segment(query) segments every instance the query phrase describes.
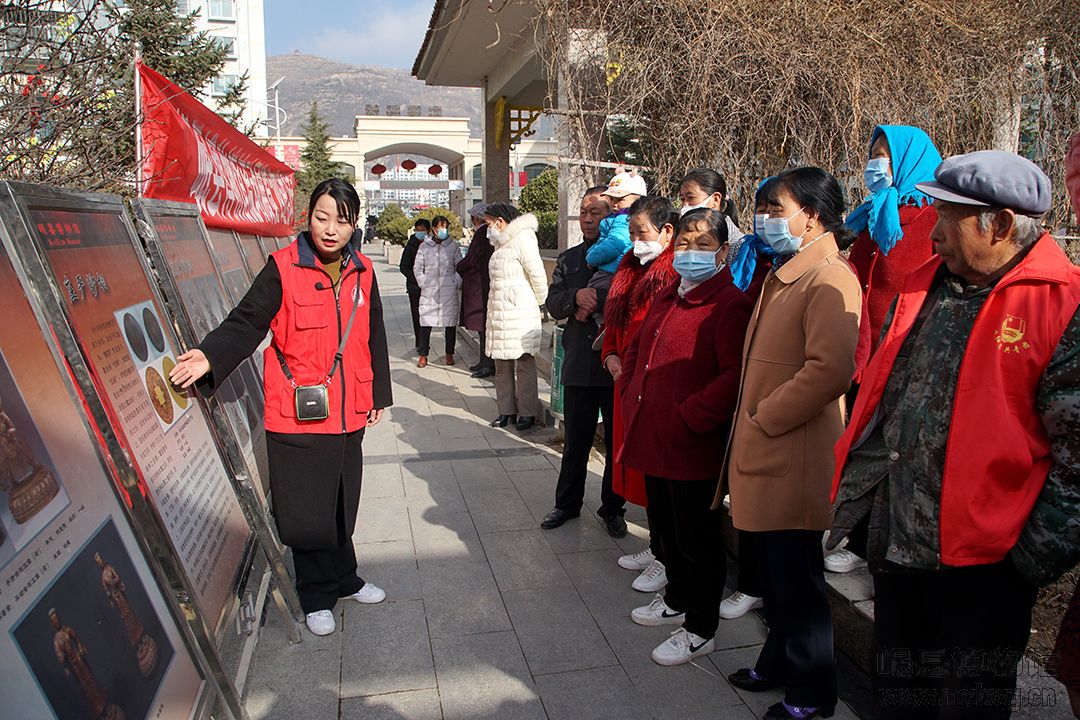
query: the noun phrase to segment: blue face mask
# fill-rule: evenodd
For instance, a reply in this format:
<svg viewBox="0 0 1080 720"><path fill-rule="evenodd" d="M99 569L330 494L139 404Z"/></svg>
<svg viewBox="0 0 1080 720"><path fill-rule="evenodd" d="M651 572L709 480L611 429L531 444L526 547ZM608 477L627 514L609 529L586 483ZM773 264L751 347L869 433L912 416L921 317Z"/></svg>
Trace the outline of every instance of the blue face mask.
<svg viewBox="0 0 1080 720"><path fill-rule="evenodd" d="M765 220L770 216L766 213L756 213L754 216L754 234L759 238L764 239L764 230Z"/></svg>
<svg viewBox="0 0 1080 720"><path fill-rule="evenodd" d="M882 157L877 157L869 160L864 171L864 181L868 189L872 193L876 193L891 186L893 181L889 169L890 163L888 158Z"/></svg>
<svg viewBox="0 0 1080 720"><path fill-rule="evenodd" d="M712 252L701 250L695 250L675 251L674 256L674 268L679 275L688 282L699 284L713 277L719 270L716 261L716 256L719 250Z"/></svg>
<svg viewBox="0 0 1080 720"><path fill-rule="evenodd" d="M793 236L790 231L789 221L806 208L801 209L786 219L782 217L775 218L769 217L764 220L764 229L763 239L780 255L790 255L797 251L802 243L802 238Z"/></svg>
<svg viewBox="0 0 1080 720"><path fill-rule="evenodd" d="M415 234L418 240L422 241L426 240L427 236L427 232L425 231L416 231Z"/></svg>
<svg viewBox="0 0 1080 720"><path fill-rule="evenodd" d="M449 232L447 228L441 228L436 231L436 237L440 240L444 240L448 238Z"/></svg>

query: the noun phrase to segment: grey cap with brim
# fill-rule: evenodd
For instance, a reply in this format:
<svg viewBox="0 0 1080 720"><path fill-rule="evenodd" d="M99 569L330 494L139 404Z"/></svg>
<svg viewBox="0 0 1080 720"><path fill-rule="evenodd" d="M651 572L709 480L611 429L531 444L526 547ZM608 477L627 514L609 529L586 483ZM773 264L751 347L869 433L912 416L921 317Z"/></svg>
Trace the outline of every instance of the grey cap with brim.
<svg viewBox="0 0 1080 720"><path fill-rule="evenodd" d="M942 162L935 172L935 181L916 184L916 188L937 200L971 206L1008 208L1019 214L1040 217L1050 209L1052 189L1049 179L1038 166L1021 156L1003 151L987 150L950 157Z"/></svg>

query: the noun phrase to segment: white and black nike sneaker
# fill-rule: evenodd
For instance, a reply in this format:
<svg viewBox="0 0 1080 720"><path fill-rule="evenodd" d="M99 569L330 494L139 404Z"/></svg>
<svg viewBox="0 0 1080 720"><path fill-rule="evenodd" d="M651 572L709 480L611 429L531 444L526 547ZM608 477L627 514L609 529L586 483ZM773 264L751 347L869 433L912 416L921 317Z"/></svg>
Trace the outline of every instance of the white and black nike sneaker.
<svg viewBox="0 0 1080 720"><path fill-rule="evenodd" d="M631 618L636 624L647 626L681 625L685 618L685 613L674 611L666 605L662 596L658 594L649 605L636 608L631 612Z"/></svg>
<svg viewBox="0 0 1080 720"><path fill-rule="evenodd" d="M651 656L655 663L665 666L672 666L687 663L692 659L712 652L714 648L714 638L705 639L680 627L668 639L653 650Z"/></svg>

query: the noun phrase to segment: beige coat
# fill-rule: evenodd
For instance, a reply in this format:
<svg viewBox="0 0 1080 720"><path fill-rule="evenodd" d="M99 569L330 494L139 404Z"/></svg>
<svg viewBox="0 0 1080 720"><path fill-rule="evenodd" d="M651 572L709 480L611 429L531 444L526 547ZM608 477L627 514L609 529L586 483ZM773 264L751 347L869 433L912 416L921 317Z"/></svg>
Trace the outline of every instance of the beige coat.
<svg viewBox="0 0 1080 720"><path fill-rule="evenodd" d="M745 531L764 531L798 529L825 531L831 527L830 490L834 464L833 448L844 429L844 396L854 375L861 309L861 293L858 279L829 234L819 239L767 277L745 337L739 400L724 463L725 470L717 490L714 507L729 493L734 526Z"/></svg>

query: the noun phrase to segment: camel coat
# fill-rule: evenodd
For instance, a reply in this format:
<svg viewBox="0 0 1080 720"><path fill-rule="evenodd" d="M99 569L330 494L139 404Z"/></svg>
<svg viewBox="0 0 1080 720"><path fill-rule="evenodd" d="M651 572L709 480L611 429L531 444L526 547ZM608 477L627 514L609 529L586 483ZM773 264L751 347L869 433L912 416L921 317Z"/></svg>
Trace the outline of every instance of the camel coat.
<svg viewBox="0 0 1080 720"><path fill-rule="evenodd" d="M726 450L723 472L712 507L716 508L729 492L734 527L754 532L796 529L825 531L831 527L830 494L834 463L833 448L844 429L844 396L853 378L862 304L860 284L851 266L840 254L833 236L826 234L768 276L746 332L738 406Z"/></svg>

